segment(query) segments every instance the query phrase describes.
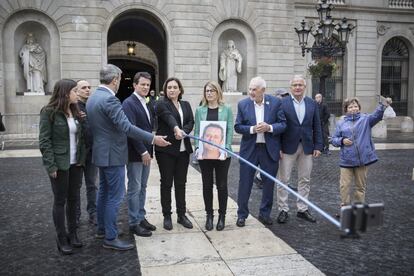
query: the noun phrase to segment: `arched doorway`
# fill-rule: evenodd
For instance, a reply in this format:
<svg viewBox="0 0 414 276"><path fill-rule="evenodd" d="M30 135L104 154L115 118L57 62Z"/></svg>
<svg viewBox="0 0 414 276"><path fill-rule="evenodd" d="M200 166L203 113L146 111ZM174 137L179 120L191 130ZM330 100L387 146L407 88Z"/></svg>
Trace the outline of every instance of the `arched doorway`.
<svg viewBox="0 0 414 276"><path fill-rule="evenodd" d="M117 95L121 101L130 95L133 91L132 81L136 72L145 71L151 74L153 78L151 88L159 92L165 79L167 78L167 40L165 31L160 21L155 16L144 10L128 10L116 17L113 21L108 31L108 63L111 63L121 68L123 72L120 89ZM133 55L128 54L127 44L135 44Z"/></svg>

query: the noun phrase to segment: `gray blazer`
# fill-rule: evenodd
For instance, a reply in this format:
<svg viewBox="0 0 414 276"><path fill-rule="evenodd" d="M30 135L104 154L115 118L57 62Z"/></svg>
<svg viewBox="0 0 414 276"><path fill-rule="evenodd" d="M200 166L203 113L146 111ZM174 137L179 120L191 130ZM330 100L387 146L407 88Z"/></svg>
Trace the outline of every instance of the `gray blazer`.
<svg viewBox="0 0 414 276"><path fill-rule="evenodd" d="M98 87L96 91L89 97L86 106L91 133L93 137L92 161L97 167L116 166L121 166L126 164L128 160L128 156L127 137L141 141L145 143L151 144L153 140L154 135L131 124L124 113L119 99L112 94L109 90L104 87Z"/></svg>

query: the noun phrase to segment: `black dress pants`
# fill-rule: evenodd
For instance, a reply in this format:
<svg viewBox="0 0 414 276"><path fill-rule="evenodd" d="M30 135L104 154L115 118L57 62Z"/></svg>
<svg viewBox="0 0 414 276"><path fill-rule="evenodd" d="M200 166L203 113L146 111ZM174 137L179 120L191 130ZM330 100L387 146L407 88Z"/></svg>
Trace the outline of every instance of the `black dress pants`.
<svg viewBox="0 0 414 276"><path fill-rule="evenodd" d="M76 213L77 201L79 201L79 189L82 178L82 166L71 165L69 169L65 171L61 170L57 170L57 178L52 178L50 177L52 189L54 195L53 212L53 218L56 231L58 237L63 237L67 235L65 224L65 208L66 210L66 219L69 233L72 233L76 231Z"/></svg>
<svg viewBox="0 0 414 276"><path fill-rule="evenodd" d="M203 188L203 197L205 205L205 210L207 214L212 215L213 213L213 193L214 173L215 171L215 181L218 194L219 208L218 212L221 216L226 214L228 194L228 186L227 184L228 172L231 160L231 158L227 158L226 160L199 160L200 169L201 169Z"/></svg>
<svg viewBox="0 0 414 276"><path fill-rule="evenodd" d="M160 189L161 195L161 202L163 215L166 216L171 215L171 190L174 182L176 205L176 211L178 216L186 214L185 187L189 162L189 154L186 152L180 152L177 156L162 152L157 151L155 154L159 167L160 174L161 178L161 185Z"/></svg>

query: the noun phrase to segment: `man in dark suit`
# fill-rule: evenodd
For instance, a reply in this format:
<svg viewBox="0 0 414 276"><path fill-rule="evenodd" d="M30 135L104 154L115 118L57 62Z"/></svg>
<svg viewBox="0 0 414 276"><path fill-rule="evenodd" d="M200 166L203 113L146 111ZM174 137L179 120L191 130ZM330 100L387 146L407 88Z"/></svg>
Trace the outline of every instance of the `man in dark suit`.
<svg viewBox="0 0 414 276"><path fill-rule="evenodd" d="M324 103L322 94L319 93L315 95L315 101L316 101L318 105L320 118L321 122L321 126L323 138L323 143L324 147L323 149L323 153L327 154L331 154L329 152L329 138L328 140L329 134L329 122L330 114L328 111L327 105Z"/></svg>
<svg viewBox="0 0 414 276"><path fill-rule="evenodd" d="M144 144L143 142L128 138L128 162L127 167L128 185L127 192L128 204L129 224L130 232L139 236L148 237L152 235L152 231L156 230L156 227L148 222L145 217L146 212L145 207L146 191L147 183L150 171L151 161L153 154L153 146L149 144ZM149 105L147 105L145 96L147 95L151 84L151 75L146 72L139 72L135 74L133 81L134 91L122 104L123 109L127 117L132 124L146 131L151 132L153 124L153 116Z"/></svg>
<svg viewBox="0 0 414 276"><path fill-rule="evenodd" d="M90 97L86 105L93 141L92 158L93 162L99 169L100 183L97 200L97 218L98 222L96 238L105 238L103 245L105 248L109 248L117 250L126 250L134 248L134 244L129 242L119 240L116 221L119 206L122 201L125 190L125 165L127 162L128 153L127 148L127 136L140 141L150 144L155 144L161 146L166 146L170 144L160 136L155 136L148 132L144 131L130 123L122 109L121 103L115 95L119 88L122 71L117 67L111 64L103 66L100 72L100 80L101 84L97 89Z"/></svg>
<svg viewBox="0 0 414 276"><path fill-rule="evenodd" d="M312 167L313 157L318 157L323 149L322 140L321 127L318 108L316 102L311 98L305 96L306 80L301 76L296 74L290 82L291 96L285 97L282 101L282 106L287 122L287 126L286 130L282 135L282 151L279 174L280 180L284 183L289 183L290 178L293 167L297 161L298 167L298 193L302 196L307 199L309 195L310 187L310 178ZM280 214L277 219L278 223L286 223L288 220L288 191L278 185L277 197ZM306 204L298 199L297 204L298 211L296 216L311 222L316 222L316 220L310 213Z"/></svg>
<svg viewBox="0 0 414 276"><path fill-rule="evenodd" d="M235 125L235 132L242 134L242 138L240 148L240 156L247 160L255 165L259 165L266 172L275 177L277 173L278 168L280 145L280 134L283 133L286 127L286 121L281 106L281 100L270 95L265 95L266 83L261 77L256 77L251 80L249 87L249 98L241 100L238 104L238 110ZM242 227L245 225L245 221L249 214L248 203L251 192L255 171L255 169L240 161L240 176L238 192L238 212L237 226ZM266 225L271 225L272 221L270 217L273 201L274 182L264 176L263 183L263 187L262 198L260 207L259 220Z"/></svg>
<svg viewBox="0 0 414 276"><path fill-rule="evenodd" d="M77 83L78 107L81 112L81 116L83 117L83 133L85 140L85 147L86 157L85 164L83 172L85 181L87 200L87 211L89 215L89 222L94 225L98 224L97 223L96 218L96 192L97 190L96 181L98 174L98 170L96 166L92 163L92 134L90 130L86 108L86 103L90 95L90 91L91 87L88 81L84 80L79 80ZM77 225L79 226L81 214L81 207L80 201L78 201L77 208Z"/></svg>

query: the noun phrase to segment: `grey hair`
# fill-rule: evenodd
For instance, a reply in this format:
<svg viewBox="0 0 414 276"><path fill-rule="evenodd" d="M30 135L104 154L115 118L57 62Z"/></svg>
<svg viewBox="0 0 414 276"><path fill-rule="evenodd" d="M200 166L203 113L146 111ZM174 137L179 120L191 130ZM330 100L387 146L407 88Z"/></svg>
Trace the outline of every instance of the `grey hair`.
<svg viewBox="0 0 414 276"><path fill-rule="evenodd" d="M100 71L100 83L103 84L110 84L113 80L114 78L118 78L122 74L122 70L118 67L112 64L106 64L108 65L104 65Z"/></svg>
<svg viewBox="0 0 414 276"><path fill-rule="evenodd" d="M261 88L266 88L266 83L264 79L262 77L258 76L253 78L252 78L250 82L251 83L255 83Z"/></svg>
<svg viewBox="0 0 414 276"><path fill-rule="evenodd" d="M290 81L290 86L292 85L293 81L298 80L303 80L304 86L306 86L306 79L301 75L294 75L292 79Z"/></svg>

